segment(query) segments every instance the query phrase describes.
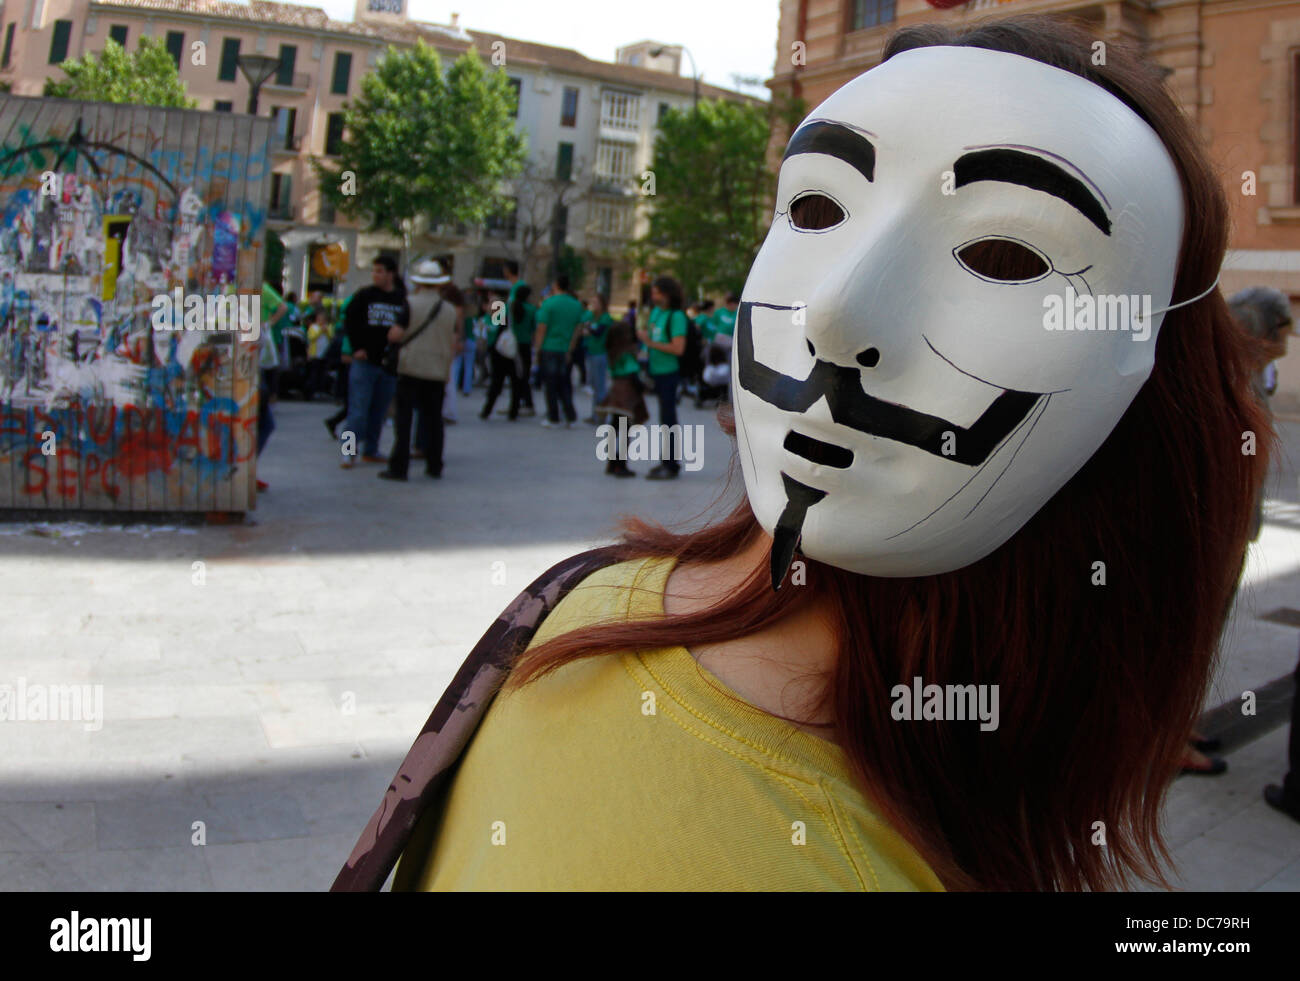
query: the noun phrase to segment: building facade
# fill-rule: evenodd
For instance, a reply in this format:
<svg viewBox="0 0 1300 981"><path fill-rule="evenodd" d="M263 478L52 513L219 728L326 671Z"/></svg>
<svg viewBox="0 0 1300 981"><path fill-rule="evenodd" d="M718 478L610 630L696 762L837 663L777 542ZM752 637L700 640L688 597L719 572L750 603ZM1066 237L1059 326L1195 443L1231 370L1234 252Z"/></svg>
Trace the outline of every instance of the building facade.
<svg viewBox="0 0 1300 981"><path fill-rule="evenodd" d="M526 171L506 191L515 204L482 227L444 226L417 228L412 251L450 259L457 283L498 275L505 258L521 261L535 282L546 277L554 253L566 244L583 257L587 289L624 294L639 277L622 255L628 243L644 229L636 204L640 175L649 167L658 118L670 108L690 108L695 90L692 78L680 77L681 48L647 40L619 50L617 62L595 61L574 51L462 28L410 20L404 0L358 0L354 21L335 21L318 8L257 0L247 5L220 0L4 0L0 10L0 82L16 94L40 95L47 77L62 77L60 62L102 50L110 38L132 49L143 35L163 40L177 62L181 80L201 108L240 113L247 111L251 86L237 67L240 54L277 57L279 68L259 91L258 112L274 117L273 168L266 223L286 244L286 289L344 291L368 281L370 260L381 253L397 254L403 242L386 234L367 233L335 213L318 190L311 160L333 156L344 137L344 108L389 46L408 47L422 39L449 61L473 46L488 67L503 67L518 93L517 125L530 146ZM350 259L348 276L338 281L316 255L332 243L342 245ZM748 98L728 90L700 84L701 98Z"/></svg>
<svg viewBox="0 0 1300 981"><path fill-rule="evenodd" d="M921 0L781 0L776 66L769 85L776 97L800 96L812 108L846 82L879 63L886 39L899 27L925 22L968 24L1017 13L1062 13L1087 23L1104 38L1131 38L1168 71L1168 85L1205 140L1223 180L1231 211L1232 233L1220 285L1226 296L1248 285L1270 285L1300 301L1300 32L1299 0L1175 0L1083 2L1074 0L976 0L942 11ZM1273 404L1283 411L1300 411L1300 344L1278 366L1281 386Z"/></svg>

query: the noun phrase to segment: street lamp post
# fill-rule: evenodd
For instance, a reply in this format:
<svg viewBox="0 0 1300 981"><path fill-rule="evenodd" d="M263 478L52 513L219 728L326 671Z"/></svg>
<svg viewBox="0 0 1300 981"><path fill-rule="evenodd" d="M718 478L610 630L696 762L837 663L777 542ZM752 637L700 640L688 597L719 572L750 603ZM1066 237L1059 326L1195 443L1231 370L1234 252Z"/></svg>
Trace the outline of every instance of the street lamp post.
<svg viewBox="0 0 1300 981"><path fill-rule="evenodd" d="M682 46L682 49L687 55L690 60L692 70L693 86L693 110L698 108L699 96L699 74L693 56L689 48ZM650 57L659 57L666 49L665 45L649 51Z"/></svg>
<svg viewBox="0 0 1300 981"><path fill-rule="evenodd" d="M251 115L257 115L259 90L262 86L280 66L280 59L271 56L251 54L238 56L237 61L238 68L250 84L250 93L247 112Z"/></svg>

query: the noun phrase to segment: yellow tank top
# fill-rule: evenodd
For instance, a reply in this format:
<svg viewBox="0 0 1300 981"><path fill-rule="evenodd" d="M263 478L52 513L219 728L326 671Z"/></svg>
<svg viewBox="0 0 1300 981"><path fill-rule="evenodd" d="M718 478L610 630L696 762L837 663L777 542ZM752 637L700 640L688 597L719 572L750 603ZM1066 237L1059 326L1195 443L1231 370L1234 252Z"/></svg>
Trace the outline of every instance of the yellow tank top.
<svg viewBox="0 0 1300 981"><path fill-rule="evenodd" d="M468 748L443 800L422 818L396 872L395 890L668 890L942 890L940 882L914 850L878 817L854 784L842 749L745 703L697 663L685 647L587 657L493 702ZM551 612L534 638L533 645L580 625L613 618L646 618L663 615L663 592L674 560L653 559L616 564L588 577Z"/></svg>

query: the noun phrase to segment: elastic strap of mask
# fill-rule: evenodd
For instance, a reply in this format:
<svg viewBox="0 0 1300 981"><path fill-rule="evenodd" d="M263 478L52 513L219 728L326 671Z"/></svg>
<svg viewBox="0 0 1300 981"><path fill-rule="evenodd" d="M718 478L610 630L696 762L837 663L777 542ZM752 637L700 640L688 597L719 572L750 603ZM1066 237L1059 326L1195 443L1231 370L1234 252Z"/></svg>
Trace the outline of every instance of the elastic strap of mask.
<svg viewBox="0 0 1300 981"><path fill-rule="evenodd" d="M1211 294L1218 286L1221 276L1221 272L1209 287L1201 293L1189 299L1151 311L1149 316L1153 317L1158 314L1189 305L1202 299ZM1140 317L1137 319L1146 319Z"/></svg>

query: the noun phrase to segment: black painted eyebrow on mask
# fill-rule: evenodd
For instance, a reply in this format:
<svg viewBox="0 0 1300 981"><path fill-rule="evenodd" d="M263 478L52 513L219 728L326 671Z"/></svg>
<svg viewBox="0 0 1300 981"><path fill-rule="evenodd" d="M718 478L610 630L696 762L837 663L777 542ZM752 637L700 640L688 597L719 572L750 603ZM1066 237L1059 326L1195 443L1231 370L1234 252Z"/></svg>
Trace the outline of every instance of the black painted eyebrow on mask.
<svg viewBox="0 0 1300 981"><path fill-rule="evenodd" d="M804 126L791 139L783 157L783 162L793 156L806 153L825 154L840 159L856 169L869 181L874 181L875 148L873 144L860 134L848 127L838 123L823 121L817 121Z"/></svg>
<svg viewBox="0 0 1300 981"><path fill-rule="evenodd" d="M1103 206L1082 181L1061 167L1037 155L1007 148L995 148L970 152L960 157L954 165L955 186L959 188L980 181L996 181L1010 183L1051 194L1073 207L1108 236L1111 231L1111 223Z"/></svg>

